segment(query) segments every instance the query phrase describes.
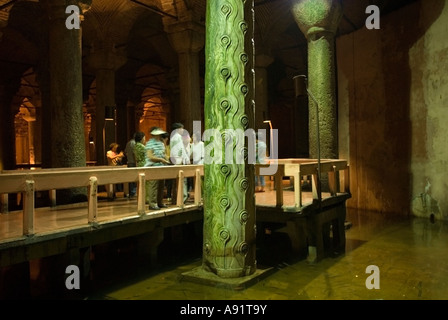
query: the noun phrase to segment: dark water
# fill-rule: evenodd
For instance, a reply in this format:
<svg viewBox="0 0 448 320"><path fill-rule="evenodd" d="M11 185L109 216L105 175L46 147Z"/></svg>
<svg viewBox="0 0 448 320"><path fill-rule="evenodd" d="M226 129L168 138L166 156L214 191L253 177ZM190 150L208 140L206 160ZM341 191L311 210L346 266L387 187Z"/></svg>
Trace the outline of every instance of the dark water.
<svg viewBox="0 0 448 320"><path fill-rule="evenodd" d="M330 256L315 264L308 263L304 257L295 257L291 252L289 238L283 233L274 232L263 235L257 239L257 262L260 266L272 268L273 272L241 290L230 289L217 285L206 285L190 281L185 281L181 274L201 266L201 256L200 247L192 246L189 251L180 243L168 241L161 246L160 256L162 264L158 267L151 267L134 273L135 277L125 276L115 279L108 285L101 287L85 299L148 300L389 300L448 300L448 260L444 259L448 254L448 226L446 222L419 218L391 218L386 215L348 210L347 219L352 226L346 230L346 252L335 256ZM378 267L380 284L378 289L367 288L366 282L371 273L366 273L368 265ZM200 244L201 239L196 239L196 244Z"/></svg>
<svg viewBox="0 0 448 320"><path fill-rule="evenodd" d="M164 239L157 251L157 263L150 262L146 253L141 254L137 238L130 238L94 247L85 255L90 263L84 270L85 274L79 290L68 291L65 287L53 291L52 280L56 279L59 284L65 280L56 277L40 276L36 272L44 267L34 268L35 262L31 263L31 281L15 283L9 298L83 300L220 300L448 300L448 226L446 222L421 218L391 218L386 215L348 210L347 219L352 226L346 230L346 243L345 252L338 255L331 255L315 264L309 264L305 258L292 255L290 241L285 233L277 232L275 226L261 232L257 239L257 264L260 270L270 268L270 272L257 278L248 285L236 288L215 284L205 284L187 280L183 275L201 266L202 242L201 225L191 224L187 226L165 229ZM379 271L379 289L367 289L366 281L370 274L365 271L370 266L376 266ZM3 276L3 286L21 270ZM27 293L26 286L32 288Z"/></svg>

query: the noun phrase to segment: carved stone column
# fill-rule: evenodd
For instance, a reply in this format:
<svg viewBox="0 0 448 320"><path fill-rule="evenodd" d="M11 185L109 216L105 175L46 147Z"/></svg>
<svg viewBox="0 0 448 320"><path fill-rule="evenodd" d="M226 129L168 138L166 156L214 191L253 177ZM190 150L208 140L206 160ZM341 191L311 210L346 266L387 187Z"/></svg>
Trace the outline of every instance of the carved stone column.
<svg viewBox="0 0 448 320"><path fill-rule="evenodd" d="M248 157L249 148L254 148L254 140L245 139L243 132L254 127L254 78L253 67L254 63L253 32L253 2L236 0L214 0L207 2L205 102L205 128L213 137L204 137L206 146L205 169L203 263L203 270L213 273L223 278L236 278L251 275L256 272L256 248L254 174L254 164L249 164ZM228 159L224 153L224 149L232 155L232 160ZM237 160L241 155L244 159L240 165ZM212 157L210 147L215 151ZM222 150L223 154L215 158ZM218 141L222 141L222 147Z"/></svg>
<svg viewBox="0 0 448 320"><path fill-rule="evenodd" d="M308 40L308 88L318 102L320 137L321 158L338 158L337 105L336 88L335 46L334 42L335 36L342 14L342 9L339 0L296 0L293 5L292 10L293 15L300 29ZM310 108L309 113L310 119L309 123L310 137L310 158L317 158L318 143L317 140L318 135L317 128L315 107L315 103L310 96L309 103Z"/></svg>
<svg viewBox="0 0 448 320"><path fill-rule="evenodd" d="M193 126L193 121L202 121L201 110L202 108L200 90L199 61L198 52L204 47L204 27L194 21L190 21L171 23L167 23L165 19L165 31L168 33L171 44L178 54L179 70L180 102L175 113L176 122L181 122L191 134Z"/></svg>

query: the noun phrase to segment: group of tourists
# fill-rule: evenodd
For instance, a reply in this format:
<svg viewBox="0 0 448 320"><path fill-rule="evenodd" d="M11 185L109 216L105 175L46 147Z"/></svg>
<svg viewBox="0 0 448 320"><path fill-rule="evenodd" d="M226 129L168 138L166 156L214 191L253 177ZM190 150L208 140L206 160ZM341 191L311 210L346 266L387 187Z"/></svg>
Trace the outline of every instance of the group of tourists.
<svg viewBox="0 0 448 320"><path fill-rule="evenodd" d="M111 148L107 153L108 165L117 165L122 164L123 159L126 158L127 167L153 167L171 165L204 164L205 150L204 143L199 132L194 132L191 137L182 123L173 123L171 127L172 131L171 135L159 127L152 127L149 131L149 138L148 140L144 132L138 131L134 135L128 142L123 152L117 153L118 144L112 143ZM146 180L146 190L145 201L149 206L149 210L159 210L167 207L164 200L168 203L177 198L177 185L174 179L168 180ZM257 133L256 142L257 149L256 156L257 163L265 163L266 149L266 145L263 138L260 140ZM185 204L189 199L189 192L193 187L193 178L183 178L183 200ZM256 192L264 192L265 184L264 176L255 176ZM137 189L137 183L133 182L129 184L129 192L128 197L131 199L136 197Z"/></svg>
<svg viewBox="0 0 448 320"><path fill-rule="evenodd" d="M182 123L173 123L171 136L160 127L152 127L149 131L149 139L147 139L145 133L140 131L136 132L126 145L124 153L117 154L115 144L114 146L115 150L108 152L111 156L120 160L126 157L128 167L147 167L173 165L203 164L204 154L205 150L200 133L194 133L192 138L184 127ZM172 180L147 180L145 200L148 205L150 210L158 210L168 207L164 202L165 197L168 203L177 197L177 184ZM183 200L185 204L189 199L189 191L192 187L192 183L189 183L190 178L185 178L183 182ZM129 184L129 198L135 198L137 191L137 183L134 182ZM113 165L118 162L110 160L108 164Z"/></svg>

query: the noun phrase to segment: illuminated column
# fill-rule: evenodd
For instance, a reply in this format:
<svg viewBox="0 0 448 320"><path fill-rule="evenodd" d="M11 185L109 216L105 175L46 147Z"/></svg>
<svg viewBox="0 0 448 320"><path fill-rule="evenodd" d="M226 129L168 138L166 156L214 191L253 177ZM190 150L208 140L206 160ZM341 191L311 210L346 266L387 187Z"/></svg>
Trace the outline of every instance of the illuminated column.
<svg viewBox="0 0 448 320"><path fill-rule="evenodd" d="M49 97L48 101L51 118L51 162L51 167L75 167L86 166L86 155L84 141L84 126L82 106L82 80L81 33L80 29L67 29L66 24L67 14L65 13L67 6L76 4L82 7L82 13L87 8L80 1L60 0L41 0L42 3L48 14L49 40Z"/></svg>
<svg viewBox="0 0 448 320"><path fill-rule="evenodd" d="M318 102L319 112L320 144L321 156L323 159L328 158L338 158L337 113L336 84L335 55L335 36L342 14L340 2L336 0L296 0L292 8L293 15L300 29L308 40L308 88ZM315 108L313 99L309 99L310 110L309 115L310 119L309 124L310 136L309 145L311 158L317 158L318 143L316 138L318 137Z"/></svg>
<svg viewBox="0 0 448 320"><path fill-rule="evenodd" d="M107 165L106 154L111 142L115 142L116 134L115 121L118 121L115 114L113 121L105 121L106 110L106 106L116 108L115 93L115 71L126 62L125 57L115 53L114 44L108 41L104 41L95 45L91 50L87 60L90 67L95 70L96 80L96 94L95 125L96 129L95 138L96 153L97 165ZM120 146L124 149L124 144Z"/></svg>
<svg viewBox="0 0 448 320"><path fill-rule="evenodd" d="M203 262L202 269L224 278L236 278L251 275L256 272L256 237L255 222L254 165L247 162L248 147L254 147L254 141L246 143L244 136L238 135L237 131L243 132L248 129L252 129L254 124L254 93L253 2L236 0L207 0L205 100L204 106L205 118L205 129L213 135L214 139L204 138L206 147L205 166ZM223 154L215 158L216 162L210 163L213 157L210 151L210 145L214 150L214 157L224 149L232 155L231 164ZM241 164L234 160L240 156L245 157Z"/></svg>
<svg viewBox="0 0 448 320"><path fill-rule="evenodd" d="M193 126L193 121L202 121L201 113L202 105L200 92L199 59L198 52L204 47L204 27L193 21L189 21L173 23L167 23L165 19L165 31L168 33L171 44L178 54L179 68L180 101L175 110L175 121L183 123L185 127L191 134Z"/></svg>
<svg viewBox="0 0 448 320"><path fill-rule="evenodd" d="M28 127L28 154L29 164L32 165L36 163L35 154L35 142L36 112L36 108L32 109L31 113L28 109L24 108L26 112L23 117L24 120L27 121Z"/></svg>

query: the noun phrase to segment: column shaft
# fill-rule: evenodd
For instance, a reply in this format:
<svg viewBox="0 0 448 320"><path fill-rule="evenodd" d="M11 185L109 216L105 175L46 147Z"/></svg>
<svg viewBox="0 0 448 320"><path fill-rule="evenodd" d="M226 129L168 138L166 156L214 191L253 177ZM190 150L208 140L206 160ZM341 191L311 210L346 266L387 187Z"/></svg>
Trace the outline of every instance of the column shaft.
<svg viewBox="0 0 448 320"><path fill-rule="evenodd" d="M334 58L334 36L330 33L324 33L310 38L308 42L308 67L309 89L312 93L318 102L320 137L320 143L321 157L324 158L334 159L338 157L337 107L335 81L336 77ZM309 113L310 147L310 158L317 158L317 130L315 106L315 102L311 99L309 99L310 108Z"/></svg>
<svg viewBox="0 0 448 320"><path fill-rule="evenodd" d="M84 128L82 106L82 74L81 51L81 34L79 29L67 29L65 24L66 18L65 9L72 2L67 0L51 1L46 0L49 17L49 54L50 88L51 134L52 153L51 157L52 167L74 167L85 166L86 158L84 139Z"/></svg>
<svg viewBox="0 0 448 320"><path fill-rule="evenodd" d="M15 157L16 152L15 149L15 137L14 116L15 116L11 107L11 103L14 95L18 87L13 88L7 85L0 85L0 119L2 119L2 124L0 127L0 170L11 170L15 169L16 162Z"/></svg>
<svg viewBox="0 0 448 320"><path fill-rule="evenodd" d="M342 14L341 3L337 0L295 0L292 7L292 13L298 25L308 41L308 88L318 103L318 111L319 123L317 123L316 108L316 103L310 96L309 103L309 136L310 158L317 158L319 149L318 146L320 142L320 153L321 158L338 158L337 114L336 84L336 74L334 58L334 36L338 27ZM317 139L320 132L320 141Z"/></svg>
<svg viewBox="0 0 448 320"><path fill-rule="evenodd" d="M223 278L235 278L253 274L256 270L255 254L256 250L254 177L254 165L248 163L247 155L250 147L254 148L254 139L245 139L243 132L253 128L255 117L254 113L253 32L253 2L236 0L216 0L207 2L205 105L205 129L214 136L204 138L206 147L205 166L203 269L214 273ZM230 153L232 160L225 156L226 151ZM244 156L244 161L240 162L235 160Z"/></svg>

